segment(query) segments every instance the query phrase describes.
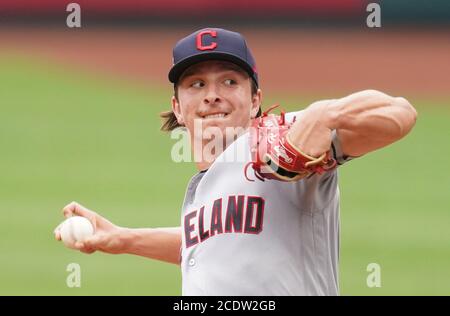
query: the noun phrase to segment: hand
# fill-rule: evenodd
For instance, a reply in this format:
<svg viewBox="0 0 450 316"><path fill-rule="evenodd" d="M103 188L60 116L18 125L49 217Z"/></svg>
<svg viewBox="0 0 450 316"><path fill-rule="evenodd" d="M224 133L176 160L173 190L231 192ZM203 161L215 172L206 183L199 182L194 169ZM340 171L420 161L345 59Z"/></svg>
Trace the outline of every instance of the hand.
<svg viewBox="0 0 450 316"><path fill-rule="evenodd" d="M91 222L94 227L94 234L83 242L77 242L74 247L84 253L90 254L98 250L106 253L117 254L124 252L125 244L123 237L127 229L119 227L115 225L95 212L88 209L76 202L72 202L63 208L64 217L68 218L75 215L85 217ZM61 240L60 225L54 230L55 239L59 241Z"/></svg>
<svg viewBox="0 0 450 316"><path fill-rule="evenodd" d="M324 153L330 150L332 139L333 121L330 116L330 105L336 100L324 100L313 103L298 115L295 122L288 133L289 140L299 149L304 153L310 156L318 158Z"/></svg>

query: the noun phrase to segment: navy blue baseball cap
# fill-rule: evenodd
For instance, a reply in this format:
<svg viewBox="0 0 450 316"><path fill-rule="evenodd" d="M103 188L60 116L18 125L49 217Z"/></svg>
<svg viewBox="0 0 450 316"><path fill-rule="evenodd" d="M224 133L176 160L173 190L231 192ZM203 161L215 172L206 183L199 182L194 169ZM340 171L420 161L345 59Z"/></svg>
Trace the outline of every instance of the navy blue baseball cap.
<svg viewBox="0 0 450 316"><path fill-rule="evenodd" d="M184 71L189 67L200 62L210 60L220 60L232 62L247 72L254 81L257 87L259 86L255 60L243 36L239 33L219 28L206 28L197 31L178 41L173 50L173 65L168 75L169 81L173 83L177 82Z"/></svg>

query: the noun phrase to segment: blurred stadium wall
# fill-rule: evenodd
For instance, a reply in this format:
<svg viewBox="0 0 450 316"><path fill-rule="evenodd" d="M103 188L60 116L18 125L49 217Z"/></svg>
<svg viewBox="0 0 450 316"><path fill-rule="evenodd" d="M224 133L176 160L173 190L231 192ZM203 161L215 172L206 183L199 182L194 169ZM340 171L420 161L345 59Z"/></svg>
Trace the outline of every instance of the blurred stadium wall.
<svg viewBox="0 0 450 316"><path fill-rule="evenodd" d="M263 89L267 92L331 96L367 88L380 89L392 94L447 95L450 84L450 45L448 39L450 24L450 2L443 0L428 1L416 0L377 1L381 6L382 28L367 28L367 5L372 1L360 0L296 0L262 1L222 0L215 1L201 0L184 1L180 0L155 1L133 0L85 0L73 1L81 5L82 28L70 29L65 25L67 16L66 7L72 1L48 0L35 1L3 0L0 4L0 47L3 51L24 52L31 56L74 65L78 68L98 74L103 73L142 82L167 84L166 73L170 66L172 45L181 37L197 29L208 26L224 27L241 32L246 36L257 60Z"/></svg>
<svg viewBox="0 0 450 316"><path fill-rule="evenodd" d="M48 0L33 1L19 0L3 0L0 5L3 21L16 22L45 21L58 20L68 3L74 2L80 4L89 23L116 22L141 23L145 24L164 23L171 26L175 23L197 21L200 17L208 22L227 21L236 19L241 22L262 23L271 23L275 20L279 23L285 22L296 24L302 24L307 23L316 24L320 23L360 21L368 3L379 3L382 7L384 21L395 24L450 24L450 3L445 0L435 0L431 1L421 0L374 1L366 0L270 0L248 1L236 0L179 0L157 1L133 0L86 0L70 1Z"/></svg>

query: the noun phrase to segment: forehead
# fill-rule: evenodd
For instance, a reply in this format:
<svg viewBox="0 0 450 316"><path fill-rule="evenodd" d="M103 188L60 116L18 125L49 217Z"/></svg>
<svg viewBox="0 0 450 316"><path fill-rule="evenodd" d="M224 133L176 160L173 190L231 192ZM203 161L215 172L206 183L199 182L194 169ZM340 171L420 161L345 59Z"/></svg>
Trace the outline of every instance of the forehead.
<svg viewBox="0 0 450 316"><path fill-rule="evenodd" d="M235 64L230 62L224 61L217 61L211 60L213 61L207 61L201 62L190 67L184 71L180 78L180 82L184 78L189 76L205 74L211 72L217 72L232 71L248 77L247 73L241 68Z"/></svg>

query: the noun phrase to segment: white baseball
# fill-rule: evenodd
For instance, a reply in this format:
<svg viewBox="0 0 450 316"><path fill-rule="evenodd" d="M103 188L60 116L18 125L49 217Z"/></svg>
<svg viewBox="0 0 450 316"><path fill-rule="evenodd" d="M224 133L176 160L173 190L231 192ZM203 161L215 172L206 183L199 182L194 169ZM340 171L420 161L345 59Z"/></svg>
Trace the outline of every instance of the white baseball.
<svg viewBox="0 0 450 316"><path fill-rule="evenodd" d="M94 233L94 228L92 224L89 220L84 217L78 216L72 216L67 219L61 224L60 228L61 240L63 241L64 245L70 248L75 249L75 242L82 242L88 237L92 236Z"/></svg>

